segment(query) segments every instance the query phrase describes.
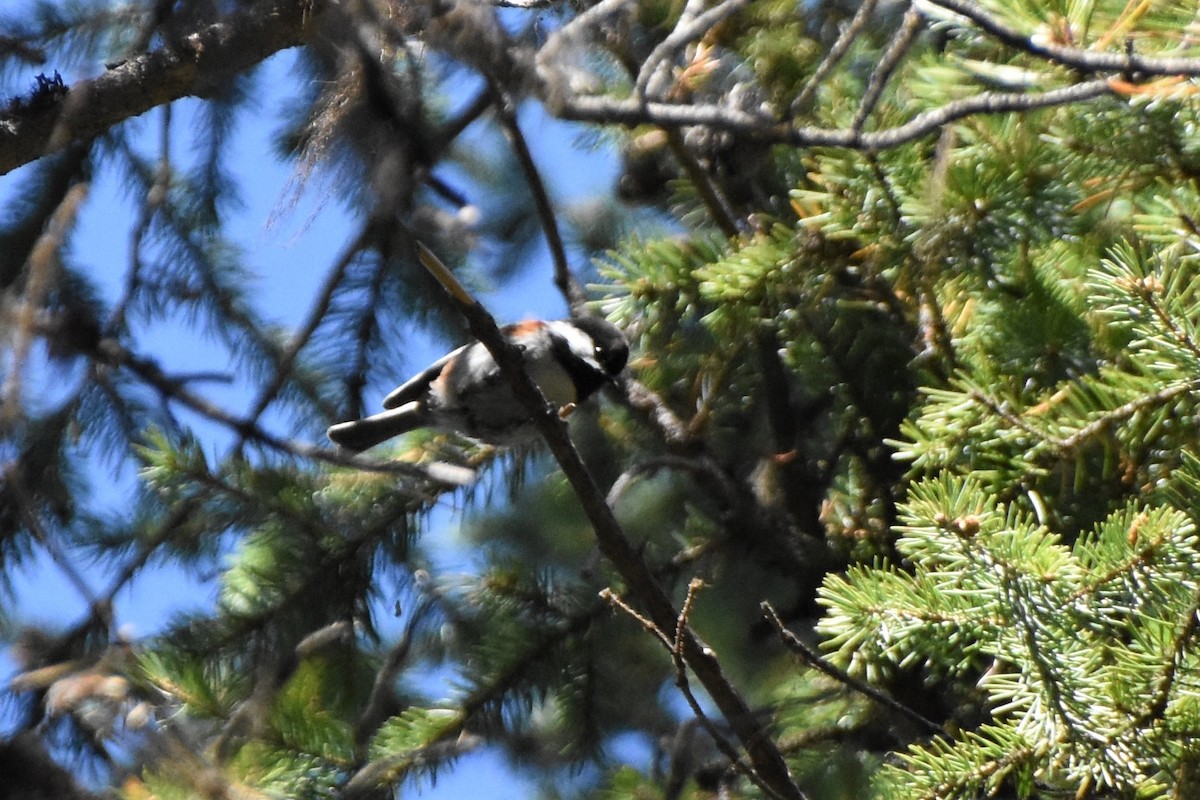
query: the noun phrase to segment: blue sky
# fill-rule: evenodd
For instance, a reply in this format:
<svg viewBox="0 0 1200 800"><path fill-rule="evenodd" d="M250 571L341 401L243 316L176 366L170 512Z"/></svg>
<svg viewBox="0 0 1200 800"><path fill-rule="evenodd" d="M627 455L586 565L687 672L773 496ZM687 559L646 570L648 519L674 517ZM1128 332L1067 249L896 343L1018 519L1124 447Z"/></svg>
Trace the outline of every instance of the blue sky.
<svg viewBox="0 0 1200 800"><path fill-rule="evenodd" d="M261 101L260 114L241 118L231 169L241 182L245 207L232 217L226 234L239 244L258 281L255 295L261 309L286 326L304 316L315 290L355 229L343 208L316 182L291 206L292 168L271 156L270 139L287 95ZM91 188L74 244L78 263L86 264L111 299L118 295L128 262L130 236L137 219L136 200L127 196L118 177L109 169L99 172ZM612 190L617 165L611 153L574 147L579 130L547 119L535 108L523 111L522 124L554 197L563 203ZM117 597L116 620L138 637L155 632L178 611L211 605L213 592L173 566L150 569ZM86 602L54 564L44 557L31 560L13 576L13 598L4 605L13 618L65 628L85 612ZM495 753L484 751L464 758L453 771L443 771L435 786L422 788L424 797L523 797L534 787L506 769ZM550 282L550 263L544 252L517 283L484 300L499 319L563 315L566 308ZM223 369L229 356L180 326L163 324L138 345L167 364L185 354L188 370ZM186 160L192 147L188 117L194 102L184 100L173 108L173 158ZM295 91L290 82L292 54L283 53L265 63L259 86ZM445 549L446 563L467 563L467 555L456 551L452 533L460 515L449 509L436 517L438 546ZM125 502L129 476L111 476L111 465L97 461L98 484L109 486L101 499L117 507ZM449 343L432 342L415 335L403 343L411 365L417 367L439 354ZM204 394L224 404L245 408L251 401L244 387L204 386ZM148 153L156 140L161 111L154 110L136 122ZM195 429L210 451L219 451L226 434L199 419ZM92 565L84 570L96 594L103 594L112 578ZM24 169L0 177L0 202L13 195ZM10 677L14 666L6 656L0 659L0 681Z"/></svg>

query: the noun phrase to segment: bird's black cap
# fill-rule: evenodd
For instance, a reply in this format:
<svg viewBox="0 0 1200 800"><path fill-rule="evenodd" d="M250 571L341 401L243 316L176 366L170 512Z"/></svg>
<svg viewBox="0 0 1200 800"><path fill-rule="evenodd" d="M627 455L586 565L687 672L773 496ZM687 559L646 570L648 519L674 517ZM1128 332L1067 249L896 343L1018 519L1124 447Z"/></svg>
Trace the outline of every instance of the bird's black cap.
<svg viewBox="0 0 1200 800"><path fill-rule="evenodd" d="M620 329L608 321L598 317L586 316L572 319L572 323L591 337L596 346L596 359L603 369L611 376L617 376L626 365L629 353L628 341Z"/></svg>

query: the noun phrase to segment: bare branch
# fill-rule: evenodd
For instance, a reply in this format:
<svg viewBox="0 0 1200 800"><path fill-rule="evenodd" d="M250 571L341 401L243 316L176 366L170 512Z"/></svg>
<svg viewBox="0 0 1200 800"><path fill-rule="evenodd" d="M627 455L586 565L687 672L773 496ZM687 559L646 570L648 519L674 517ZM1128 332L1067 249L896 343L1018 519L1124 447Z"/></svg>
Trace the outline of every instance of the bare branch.
<svg viewBox="0 0 1200 800"><path fill-rule="evenodd" d="M689 584L685 601L677 619L673 636L639 613L623 599L609 588L600 591L600 597L641 624L643 628L657 639L671 655L676 674L676 686L687 703L695 719L705 731L732 767L771 797L778 798L779 794L759 777L739 756L738 752L704 710L691 688L687 673L688 667L683 651L685 634L690 631L689 618L698 592L704 585L700 579L694 578Z"/></svg>
<svg viewBox="0 0 1200 800"><path fill-rule="evenodd" d="M819 146L848 148L870 152L900 146L933 133L949 123L974 115L1007 113L1048 108L1096 98L1113 92L1108 79L1096 79L1039 93L1007 92L984 92L920 114L905 124L876 131L864 132L843 128L837 129L802 126L779 120L765 113L752 113L724 106L647 103L598 95L580 96L566 100L561 104L560 113L564 119L622 125L631 127L647 123L663 126L704 126L741 134L752 140L808 147Z"/></svg>
<svg viewBox="0 0 1200 800"><path fill-rule="evenodd" d="M851 124L852 130L861 130L867 119L874 110L885 89L887 82L915 40L922 26L923 18L916 10L910 7L904 17L900 28L881 57L869 80L859 107Z"/></svg>
<svg viewBox="0 0 1200 800"><path fill-rule="evenodd" d="M822 61L806 82L797 96L791 103L793 114L805 108L825 79L841 60L865 28L867 23L877 4L877 0L865 0L859 7L854 16L842 32Z"/></svg>
<svg viewBox="0 0 1200 800"><path fill-rule="evenodd" d="M455 300L473 336L482 342L512 385L515 396L525 406L572 487L595 532L599 549L627 582L630 589L648 609L648 618L662 630L674 629L678 616L672 603L610 509L603 494L568 435L565 422L549 403L525 370L521 352L504 337L491 314L468 293L432 252L417 242L423 264L440 280ZM758 777L780 797L801 800L805 797L793 781L781 753L747 703L726 676L714 652L689 628L684 635L681 649L689 667L704 686L742 744Z"/></svg>
<svg viewBox="0 0 1200 800"><path fill-rule="evenodd" d="M514 100L497 85L493 84L497 118L518 160L532 196L554 265L554 282L573 315L582 312L586 299L585 291L571 271L562 237L550 197L516 117Z"/></svg>
<svg viewBox="0 0 1200 800"><path fill-rule="evenodd" d="M942 736L948 736L947 732L938 724L926 718L921 714L882 691L862 681L836 666L820 655L801 640L786 627L776 611L769 602L764 601L760 606L766 618L776 630L784 644L807 665L823 673L853 690L908 718L932 734Z"/></svg>
<svg viewBox="0 0 1200 800"><path fill-rule="evenodd" d="M945 9L969 20L990 36L1012 47L1059 64L1084 72L1121 74L1141 79L1151 76L1200 76L1200 59L1183 57L1141 57L1130 49L1122 53L1102 52L1063 46L1039 40L1030 35L1008 25L971 0L924 0L928 5Z"/></svg>

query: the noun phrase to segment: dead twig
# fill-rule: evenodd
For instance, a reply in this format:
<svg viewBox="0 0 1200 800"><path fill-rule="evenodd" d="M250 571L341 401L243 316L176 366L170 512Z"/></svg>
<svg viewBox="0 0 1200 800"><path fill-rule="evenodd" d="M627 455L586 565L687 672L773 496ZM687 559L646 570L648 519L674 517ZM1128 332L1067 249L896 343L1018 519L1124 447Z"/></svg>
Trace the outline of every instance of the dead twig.
<svg viewBox="0 0 1200 800"><path fill-rule="evenodd" d="M807 645L786 627L776 611L768 601L763 601L760 605L765 617L775 628L785 646L794 653L808 666L821 672L853 690L911 720L933 735L948 737L949 735L942 726L928 719L913 709L880 690L855 677L833 664Z"/></svg>

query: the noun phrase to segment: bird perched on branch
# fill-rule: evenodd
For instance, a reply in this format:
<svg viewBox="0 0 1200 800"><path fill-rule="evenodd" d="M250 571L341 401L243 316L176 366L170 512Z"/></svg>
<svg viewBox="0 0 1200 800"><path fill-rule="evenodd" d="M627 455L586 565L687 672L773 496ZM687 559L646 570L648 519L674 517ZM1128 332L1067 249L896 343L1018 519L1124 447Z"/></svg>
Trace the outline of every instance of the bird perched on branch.
<svg viewBox="0 0 1200 800"><path fill-rule="evenodd" d="M433 428L500 445L520 443L536 436L536 429L526 408L516 399L509 382L483 344L476 340L447 354L394 390L383 400L385 411L362 419L331 425L326 434L336 445L358 452L416 428ZM628 360L628 343L622 332L609 322L593 317L553 321L532 320L505 326L504 336L520 349L527 372L553 406L565 408L586 400L606 383L613 383Z"/></svg>

